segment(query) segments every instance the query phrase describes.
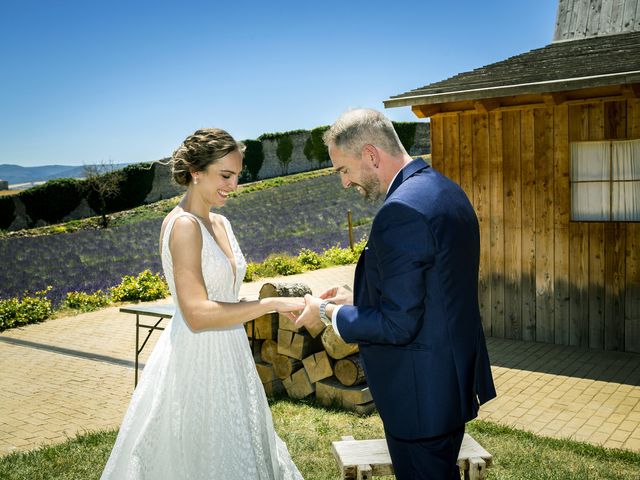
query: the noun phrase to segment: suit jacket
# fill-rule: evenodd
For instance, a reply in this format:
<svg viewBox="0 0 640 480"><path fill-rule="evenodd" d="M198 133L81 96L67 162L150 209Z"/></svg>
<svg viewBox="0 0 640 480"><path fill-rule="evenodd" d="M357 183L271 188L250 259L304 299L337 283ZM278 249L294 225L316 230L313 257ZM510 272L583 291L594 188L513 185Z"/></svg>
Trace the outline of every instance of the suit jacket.
<svg viewBox="0 0 640 480"><path fill-rule="evenodd" d="M368 243L357 264L354 285L354 306L343 306L336 315L337 328L344 341L359 344L369 387L387 432L398 438L415 439L445 434L477 416L479 405L496 396L478 304L479 228L475 212L463 190L456 184L429 166L420 158L403 167L392 184L382 207L374 218Z"/></svg>

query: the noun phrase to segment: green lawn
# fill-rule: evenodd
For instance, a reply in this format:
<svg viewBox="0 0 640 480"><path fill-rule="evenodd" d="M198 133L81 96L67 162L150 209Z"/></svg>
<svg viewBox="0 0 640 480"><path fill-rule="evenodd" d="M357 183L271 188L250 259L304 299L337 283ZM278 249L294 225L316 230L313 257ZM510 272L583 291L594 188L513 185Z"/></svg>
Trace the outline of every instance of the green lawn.
<svg viewBox="0 0 640 480"><path fill-rule="evenodd" d="M621 450L606 449L572 441L551 439L481 421L473 421L466 428L494 457L494 465L488 472L488 479L555 479L559 480L586 479L640 479L640 454ZM344 435L351 435L358 439L381 438L384 434L378 415L362 416L349 412L321 407L311 402L296 402L280 398L271 404L276 429L288 446L294 460L307 480L333 480L337 478L337 468L331 453L330 443ZM24 453L16 453L0 459L0 478L8 480L98 479L115 439L116 431L85 434L64 443Z"/></svg>

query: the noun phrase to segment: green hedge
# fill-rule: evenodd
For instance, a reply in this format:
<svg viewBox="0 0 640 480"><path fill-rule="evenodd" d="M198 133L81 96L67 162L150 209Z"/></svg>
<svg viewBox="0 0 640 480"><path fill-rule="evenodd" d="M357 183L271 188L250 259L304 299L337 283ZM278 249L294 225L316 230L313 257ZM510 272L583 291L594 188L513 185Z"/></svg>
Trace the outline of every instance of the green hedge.
<svg viewBox="0 0 640 480"><path fill-rule="evenodd" d="M296 134L305 133L309 130L297 129L299 130L295 130L284 132L266 133L259 136L258 139L259 141L272 140L278 140L285 137Z"/></svg>
<svg viewBox="0 0 640 480"><path fill-rule="evenodd" d="M413 122L392 122L393 126L396 131L401 142L408 154L415 142L415 138L417 123Z"/></svg>
<svg viewBox="0 0 640 480"><path fill-rule="evenodd" d="M15 218L15 205L11 195L7 195L0 197L0 229L8 229L13 222Z"/></svg>
<svg viewBox="0 0 640 480"><path fill-rule="evenodd" d="M17 198L23 202L27 214L31 220L31 226L34 226L38 220L43 220L48 223L55 223L59 222L79 205L84 196L84 189L83 184L80 180L67 178L51 180L43 184L28 189L17 195Z"/></svg>

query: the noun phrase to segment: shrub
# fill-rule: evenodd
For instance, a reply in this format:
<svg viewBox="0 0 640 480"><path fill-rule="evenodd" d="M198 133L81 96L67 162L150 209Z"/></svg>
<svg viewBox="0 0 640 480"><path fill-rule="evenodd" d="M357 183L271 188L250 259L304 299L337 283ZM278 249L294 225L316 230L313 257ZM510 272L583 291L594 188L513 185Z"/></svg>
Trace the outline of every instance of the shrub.
<svg viewBox="0 0 640 480"><path fill-rule="evenodd" d="M260 270L272 271L278 275L290 275L303 272L302 266L297 262L295 258L282 254L270 254L264 261ZM262 276L268 276L267 274Z"/></svg>
<svg viewBox="0 0 640 480"><path fill-rule="evenodd" d="M12 327L17 326L17 319L18 313L20 306L20 302L17 298L13 297L5 300L0 300L0 331Z"/></svg>
<svg viewBox="0 0 640 480"><path fill-rule="evenodd" d="M247 268L245 276L243 281L246 282L251 282L258 278L259 277L258 272L258 270L260 266L261 265L253 262L251 262L247 264Z"/></svg>
<svg viewBox="0 0 640 480"><path fill-rule="evenodd" d="M112 300L117 302L122 301L149 301L159 299L166 297L169 293L168 285L161 275L152 273L150 270L145 270L136 277L128 275L124 276L120 284L111 288L111 296Z"/></svg>
<svg viewBox="0 0 640 480"><path fill-rule="evenodd" d="M52 289L48 286L46 289L36 292L32 295L25 293L22 299L12 298L4 300L0 300L0 330L32 323L42 322L51 316L53 312L53 308L51 300L47 298L47 293Z"/></svg>
<svg viewBox="0 0 640 480"><path fill-rule="evenodd" d="M303 248L300 252L297 258L298 262L307 270L315 270L320 268L322 263L321 257L318 253L313 251L309 249Z"/></svg>
<svg viewBox="0 0 640 480"><path fill-rule="evenodd" d="M66 307L84 312L93 311L105 306L109 303L109 298L100 289L90 294L83 292L68 292L65 299L64 304Z"/></svg>
<svg viewBox="0 0 640 480"><path fill-rule="evenodd" d="M364 250L366 246L367 242L367 238L361 238L361 240L355 243L354 246L354 255L355 259L354 262L357 262L358 259L361 254Z"/></svg>
<svg viewBox="0 0 640 480"><path fill-rule="evenodd" d="M345 265L353 263L357 261L358 257L350 248L340 248L338 244L336 246L325 249L322 255L322 259L324 264L328 266L331 265Z"/></svg>

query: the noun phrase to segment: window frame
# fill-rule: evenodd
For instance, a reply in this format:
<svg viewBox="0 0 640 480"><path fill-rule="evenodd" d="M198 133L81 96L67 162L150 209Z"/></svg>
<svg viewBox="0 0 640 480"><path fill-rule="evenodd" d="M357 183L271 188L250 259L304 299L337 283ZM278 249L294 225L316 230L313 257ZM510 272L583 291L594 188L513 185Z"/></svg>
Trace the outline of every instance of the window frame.
<svg viewBox="0 0 640 480"><path fill-rule="evenodd" d="M570 161L569 166L569 210L570 222L577 223L640 223L640 219L636 220L626 220L614 219L613 204L613 198L614 184L619 184L636 182L640 182L640 179L629 179L613 180L613 156L614 142L636 141L640 142L639 138L624 138L622 139L609 139L597 140L571 141L569 144ZM599 180L573 180L572 176L574 159L572 152L572 145L576 144L599 143L608 142L608 172L607 179ZM574 184L588 184L591 183L606 183L608 187L609 205L607 219L586 220L573 218L573 207L574 197L572 188Z"/></svg>

